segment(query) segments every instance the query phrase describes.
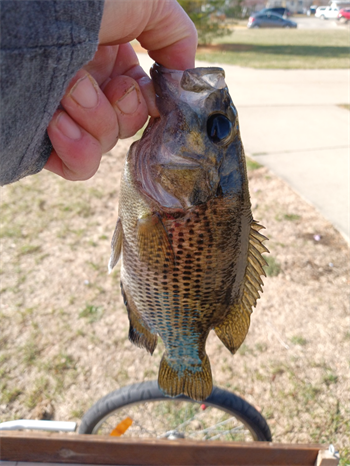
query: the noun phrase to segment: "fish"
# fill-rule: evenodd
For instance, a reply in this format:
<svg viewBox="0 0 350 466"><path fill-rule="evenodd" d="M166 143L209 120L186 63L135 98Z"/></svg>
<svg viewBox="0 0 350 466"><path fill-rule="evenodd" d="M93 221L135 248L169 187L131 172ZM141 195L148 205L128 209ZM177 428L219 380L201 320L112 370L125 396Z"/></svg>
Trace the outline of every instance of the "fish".
<svg viewBox="0 0 350 466"><path fill-rule="evenodd" d="M223 68L203 67L183 71L167 69L156 63L150 71L156 94L156 102L161 117L151 119L141 139L132 144L127 155L121 181L117 224L113 235L109 271L121 260L121 288L130 323L129 338L131 342L153 354L160 336L165 348L159 367L158 384L161 391L170 398L185 395L197 401L205 400L210 394L213 386L211 366L204 347L211 329L233 355L245 339L250 323L250 316L262 290L265 260L262 254L269 251L263 243L267 238L259 232L264 227L254 220L252 215L244 150L240 135L238 115L229 93Z"/></svg>

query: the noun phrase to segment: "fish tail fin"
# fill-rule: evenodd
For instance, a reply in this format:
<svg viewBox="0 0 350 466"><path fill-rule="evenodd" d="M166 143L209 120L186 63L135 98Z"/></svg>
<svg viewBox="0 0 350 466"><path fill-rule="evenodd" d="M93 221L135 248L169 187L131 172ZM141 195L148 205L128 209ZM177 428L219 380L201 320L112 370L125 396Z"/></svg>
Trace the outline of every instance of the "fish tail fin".
<svg viewBox="0 0 350 466"><path fill-rule="evenodd" d="M164 354L161 361L159 370L158 383L160 389L166 396L175 397L183 394L197 401L203 401L211 394L213 386L212 383L212 377L210 363L206 353L200 364L191 366L192 367L179 370L172 365L170 360L166 354Z"/></svg>

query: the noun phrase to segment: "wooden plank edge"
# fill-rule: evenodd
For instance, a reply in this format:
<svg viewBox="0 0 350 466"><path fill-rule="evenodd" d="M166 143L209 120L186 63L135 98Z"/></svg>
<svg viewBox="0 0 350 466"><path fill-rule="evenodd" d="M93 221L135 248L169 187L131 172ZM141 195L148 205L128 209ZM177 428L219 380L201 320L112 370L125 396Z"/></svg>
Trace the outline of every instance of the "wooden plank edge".
<svg viewBox="0 0 350 466"><path fill-rule="evenodd" d="M333 445L332 444L328 450L320 450L319 452L314 466L338 466L340 459L339 453L334 449Z"/></svg>
<svg viewBox="0 0 350 466"><path fill-rule="evenodd" d="M155 440L125 439L92 435L77 435L17 432L0 432L0 460L5 461L14 461L83 464L136 466L212 466L224 466L228 465L245 466L315 466L319 451L329 448L325 445L313 444L279 444L264 442L214 442L179 440Z"/></svg>

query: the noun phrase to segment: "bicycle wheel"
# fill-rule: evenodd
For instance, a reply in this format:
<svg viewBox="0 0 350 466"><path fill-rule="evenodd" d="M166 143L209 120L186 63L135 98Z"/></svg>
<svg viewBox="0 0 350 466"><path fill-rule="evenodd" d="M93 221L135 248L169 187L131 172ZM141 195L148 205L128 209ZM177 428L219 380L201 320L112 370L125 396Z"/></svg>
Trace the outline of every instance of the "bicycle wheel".
<svg viewBox="0 0 350 466"><path fill-rule="evenodd" d="M149 381L124 387L110 393L96 402L83 417L79 430L80 434L118 435L122 434L124 438L136 437L141 438L166 438L170 439L183 438L198 440L248 441L272 441L271 432L264 417L250 404L238 396L225 390L215 387L209 397L203 402L199 403L185 396L181 396L173 399L165 396L159 389L157 381Z"/></svg>

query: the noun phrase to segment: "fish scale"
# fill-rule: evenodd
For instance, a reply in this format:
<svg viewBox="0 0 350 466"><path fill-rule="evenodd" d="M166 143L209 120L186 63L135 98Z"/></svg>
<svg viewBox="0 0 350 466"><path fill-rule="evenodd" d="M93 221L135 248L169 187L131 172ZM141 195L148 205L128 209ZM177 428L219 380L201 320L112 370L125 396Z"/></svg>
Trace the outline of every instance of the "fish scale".
<svg viewBox="0 0 350 466"><path fill-rule="evenodd" d="M165 350L160 366L158 380L160 389L168 396L188 395L196 400L204 400L212 391L212 378L209 360L205 350L206 339L212 328L230 352L235 353L244 340L250 324L250 315L261 290L265 262L261 254L268 251L262 243L266 238L258 232L262 227L252 218L243 148L239 133L238 117L223 79L223 70L216 68L200 68L183 72L167 70L158 64L151 71L157 95L157 103L161 117L151 120L141 140L132 145L127 157L120 188L119 217L112 241L112 252L109 266L111 270L122 256L121 287L130 322L129 337L133 343L153 353L159 335L164 342Z"/></svg>

